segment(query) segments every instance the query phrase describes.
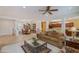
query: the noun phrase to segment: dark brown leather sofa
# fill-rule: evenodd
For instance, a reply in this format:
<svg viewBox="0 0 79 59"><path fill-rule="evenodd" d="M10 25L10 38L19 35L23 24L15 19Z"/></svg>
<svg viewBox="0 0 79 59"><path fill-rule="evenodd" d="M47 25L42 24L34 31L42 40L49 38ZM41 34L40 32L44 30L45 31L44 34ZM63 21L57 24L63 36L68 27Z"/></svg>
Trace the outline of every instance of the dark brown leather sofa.
<svg viewBox="0 0 79 59"><path fill-rule="evenodd" d="M70 40L66 40L66 47L65 48L67 53L79 53L79 40L75 40L71 41Z"/></svg>

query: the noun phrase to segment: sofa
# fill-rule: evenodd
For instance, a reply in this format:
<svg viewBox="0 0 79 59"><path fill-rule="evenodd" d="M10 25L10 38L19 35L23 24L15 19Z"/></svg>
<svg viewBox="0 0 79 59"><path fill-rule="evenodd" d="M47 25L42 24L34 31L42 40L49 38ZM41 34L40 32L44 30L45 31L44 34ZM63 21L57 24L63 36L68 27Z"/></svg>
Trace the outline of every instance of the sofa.
<svg viewBox="0 0 79 59"><path fill-rule="evenodd" d="M66 44L65 48L67 53L79 53L79 40L75 40L71 41L70 40L66 40Z"/></svg>
<svg viewBox="0 0 79 59"><path fill-rule="evenodd" d="M64 46L65 38L63 34L61 33L59 33L55 31L45 31L47 32L42 32L37 34L37 38L46 42L59 48L62 48Z"/></svg>
<svg viewBox="0 0 79 59"><path fill-rule="evenodd" d="M69 46L66 46L65 49L66 49L66 53L79 53L79 49L74 48Z"/></svg>

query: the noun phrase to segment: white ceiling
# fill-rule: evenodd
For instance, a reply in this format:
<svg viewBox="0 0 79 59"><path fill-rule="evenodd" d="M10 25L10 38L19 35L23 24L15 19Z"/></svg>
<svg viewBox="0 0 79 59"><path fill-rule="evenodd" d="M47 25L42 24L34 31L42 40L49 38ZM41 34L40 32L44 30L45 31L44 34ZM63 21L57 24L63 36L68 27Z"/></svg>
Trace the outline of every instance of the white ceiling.
<svg viewBox="0 0 79 59"><path fill-rule="evenodd" d="M43 13L39 12L39 9L45 9L45 6L26 6L26 8L24 8L21 6L0 6L0 17L14 18L19 19L37 19L41 20L44 16L47 17L47 16L41 14ZM51 9L54 8L52 9L56 8L59 10L55 12L54 11L52 16L51 14L50 16L51 21L53 19L58 19L66 17L72 17L79 16L79 7L77 6L55 6L51 7Z"/></svg>

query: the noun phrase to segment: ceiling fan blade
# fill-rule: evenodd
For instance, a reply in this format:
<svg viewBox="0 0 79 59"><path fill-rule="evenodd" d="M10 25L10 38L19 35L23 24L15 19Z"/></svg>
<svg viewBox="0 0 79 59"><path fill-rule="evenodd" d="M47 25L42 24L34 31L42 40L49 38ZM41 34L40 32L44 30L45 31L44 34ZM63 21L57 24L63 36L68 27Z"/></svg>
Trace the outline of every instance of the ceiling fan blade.
<svg viewBox="0 0 79 59"><path fill-rule="evenodd" d="M52 14L50 11L47 13Z"/></svg>
<svg viewBox="0 0 79 59"><path fill-rule="evenodd" d="M51 9L53 10L49 10L52 11L58 11L58 9Z"/></svg>
<svg viewBox="0 0 79 59"><path fill-rule="evenodd" d="M46 14L48 12L46 11L42 14Z"/></svg>

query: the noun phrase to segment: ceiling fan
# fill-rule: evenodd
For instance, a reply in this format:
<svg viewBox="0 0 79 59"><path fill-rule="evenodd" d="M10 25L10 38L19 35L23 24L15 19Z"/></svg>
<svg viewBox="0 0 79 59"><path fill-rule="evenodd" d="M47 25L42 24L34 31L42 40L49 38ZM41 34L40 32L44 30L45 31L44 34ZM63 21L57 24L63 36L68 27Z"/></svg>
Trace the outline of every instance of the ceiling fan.
<svg viewBox="0 0 79 59"><path fill-rule="evenodd" d="M51 6L47 6L46 9L47 10L38 10L44 13L41 14L46 14L47 13L52 14L52 12L57 11L59 10L57 9L51 9Z"/></svg>

